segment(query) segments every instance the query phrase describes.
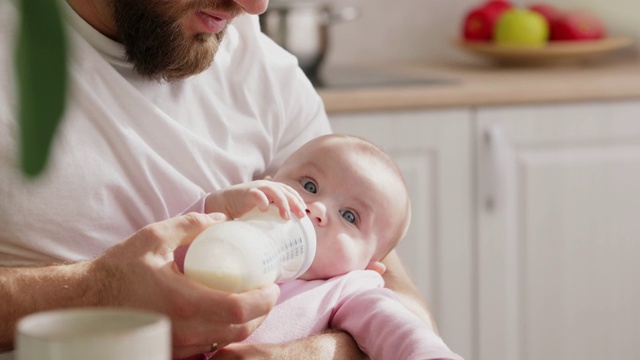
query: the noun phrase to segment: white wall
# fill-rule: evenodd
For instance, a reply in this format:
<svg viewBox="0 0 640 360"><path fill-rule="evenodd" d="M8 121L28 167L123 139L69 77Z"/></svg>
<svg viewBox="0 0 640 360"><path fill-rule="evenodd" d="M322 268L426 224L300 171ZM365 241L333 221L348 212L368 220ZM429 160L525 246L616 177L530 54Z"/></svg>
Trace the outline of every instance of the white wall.
<svg viewBox="0 0 640 360"><path fill-rule="evenodd" d="M636 41L640 41L640 0L549 0L561 8L576 8L583 7L592 10L601 16L604 20L609 29L612 34L625 35L635 37Z"/></svg>
<svg viewBox="0 0 640 360"><path fill-rule="evenodd" d="M327 65L338 64L432 61L455 59L472 59L450 44L452 39L459 36L463 15L471 8L482 2L481 0L331 0L334 7L355 6L360 10L360 17L353 21L332 26L330 39L331 47L326 61ZM640 43L640 0L543 0L564 9L583 7L593 10L603 18L611 34L633 36ZM511 0L516 4L531 4L536 0Z"/></svg>

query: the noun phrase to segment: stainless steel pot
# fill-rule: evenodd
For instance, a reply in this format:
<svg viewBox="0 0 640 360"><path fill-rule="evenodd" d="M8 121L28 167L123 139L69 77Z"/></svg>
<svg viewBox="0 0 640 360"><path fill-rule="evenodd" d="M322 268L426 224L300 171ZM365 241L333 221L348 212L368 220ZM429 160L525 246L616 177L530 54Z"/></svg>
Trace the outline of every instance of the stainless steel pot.
<svg viewBox="0 0 640 360"><path fill-rule="evenodd" d="M284 0L272 1L266 12L260 16L261 30L278 44L297 57L300 66L313 83L319 81L319 70L330 46L329 27L335 24L355 19L358 15L356 8L350 6L338 9L334 9L331 4L322 1Z"/></svg>

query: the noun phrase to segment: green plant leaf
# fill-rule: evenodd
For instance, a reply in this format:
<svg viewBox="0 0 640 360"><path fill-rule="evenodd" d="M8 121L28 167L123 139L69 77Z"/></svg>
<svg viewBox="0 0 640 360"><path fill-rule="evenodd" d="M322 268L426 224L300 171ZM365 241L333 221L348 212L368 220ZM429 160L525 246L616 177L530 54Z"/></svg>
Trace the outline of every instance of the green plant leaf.
<svg viewBox="0 0 640 360"><path fill-rule="evenodd" d="M43 171L47 162L52 142L64 110L67 85L67 43L58 0L19 0L21 18L16 49L16 67L19 92L19 112L21 167L24 174L34 178Z"/></svg>

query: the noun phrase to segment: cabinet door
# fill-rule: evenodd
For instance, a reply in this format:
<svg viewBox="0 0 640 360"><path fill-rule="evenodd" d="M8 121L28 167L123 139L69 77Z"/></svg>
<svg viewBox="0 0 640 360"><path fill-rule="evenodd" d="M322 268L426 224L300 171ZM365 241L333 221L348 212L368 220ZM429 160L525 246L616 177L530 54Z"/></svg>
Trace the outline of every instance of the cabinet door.
<svg viewBox="0 0 640 360"><path fill-rule="evenodd" d="M630 359L639 357L640 303L640 179L640 102L619 101L595 103L512 107L481 108L477 113L478 204L479 208L478 234L479 360L598 359Z"/></svg>
<svg viewBox="0 0 640 360"><path fill-rule="evenodd" d="M398 251L415 282L430 305L441 334L451 348L466 358L472 358L472 299L471 289L472 265L471 231L472 227L471 168L471 127L470 112L461 110L395 112L387 113L364 113L332 116L331 121L334 132L354 134L366 138L382 147L397 161L408 184L412 202L412 221L407 237L399 244Z"/></svg>

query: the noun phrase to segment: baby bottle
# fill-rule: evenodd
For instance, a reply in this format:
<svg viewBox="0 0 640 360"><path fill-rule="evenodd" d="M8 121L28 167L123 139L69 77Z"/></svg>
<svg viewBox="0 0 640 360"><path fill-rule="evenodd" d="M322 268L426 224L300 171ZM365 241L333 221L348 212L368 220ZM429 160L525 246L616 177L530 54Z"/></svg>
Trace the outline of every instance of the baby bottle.
<svg viewBox="0 0 640 360"><path fill-rule="evenodd" d="M215 224L199 234L189 247L184 260L184 272L186 276L212 288L228 292L241 292L261 287L271 283L281 283L301 276L310 266L314 258L316 249L316 234L310 219L306 216L301 219L294 217L289 221L281 218L277 207L270 205L268 211L263 212L256 208L236 220Z"/></svg>

